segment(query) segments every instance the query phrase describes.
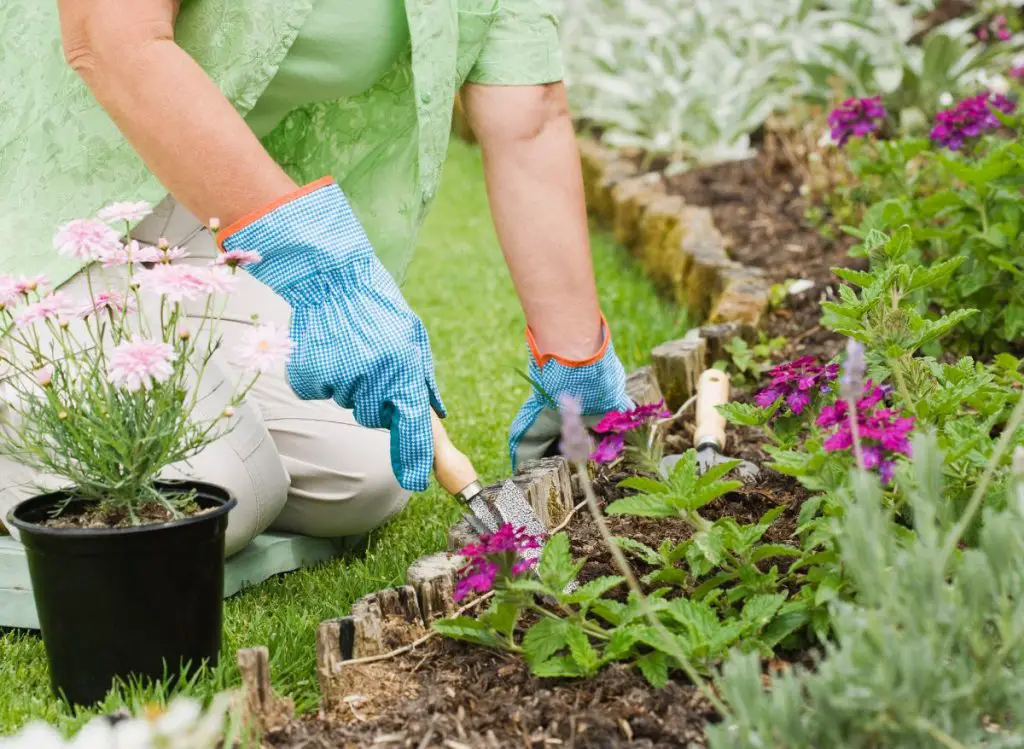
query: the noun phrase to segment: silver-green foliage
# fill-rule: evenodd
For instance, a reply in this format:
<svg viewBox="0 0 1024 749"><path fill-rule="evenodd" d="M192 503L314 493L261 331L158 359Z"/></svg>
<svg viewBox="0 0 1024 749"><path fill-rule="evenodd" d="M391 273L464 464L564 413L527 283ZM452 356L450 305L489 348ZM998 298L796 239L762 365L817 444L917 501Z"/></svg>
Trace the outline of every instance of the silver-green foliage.
<svg viewBox="0 0 1024 749"><path fill-rule="evenodd" d="M1018 449L1016 485L1004 510L986 510L976 547L957 549L964 519L954 517L941 492L942 456L932 439L922 436L914 443L916 476L909 492L916 533L910 539L893 521L876 484L866 478L854 482L837 534L844 565L856 585L856 603L835 603L833 618L836 638L815 670L797 669L775 679L770 689L764 687L757 656L735 656L724 668L718 685L733 714L725 723L709 730L714 749L854 747L1024 747L1024 475L1024 450Z"/></svg>
<svg viewBox="0 0 1024 749"><path fill-rule="evenodd" d="M907 41L914 31L914 14L931 1L867 0L578 0L560 0L559 7L571 95L576 113L603 126L606 140L615 145L638 145L656 152L677 154L692 162L704 163L746 157L750 152L750 134L775 110L787 107L799 96L828 100L836 80L844 81L853 95L868 95L894 89L907 62Z"/></svg>

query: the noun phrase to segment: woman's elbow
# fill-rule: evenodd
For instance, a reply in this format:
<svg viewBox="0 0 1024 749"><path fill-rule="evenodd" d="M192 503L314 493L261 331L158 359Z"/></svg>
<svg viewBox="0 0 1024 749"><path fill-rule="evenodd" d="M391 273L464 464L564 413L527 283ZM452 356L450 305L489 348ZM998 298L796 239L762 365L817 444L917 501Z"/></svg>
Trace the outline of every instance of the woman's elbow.
<svg viewBox="0 0 1024 749"><path fill-rule="evenodd" d="M77 14L69 18L62 17L61 29L62 47L65 61L86 83L90 83L98 74L119 69L128 69L132 64L132 59L155 41L173 40L173 30L170 24L151 21L140 23L138 19L115 18L110 13L96 12L85 14Z"/></svg>

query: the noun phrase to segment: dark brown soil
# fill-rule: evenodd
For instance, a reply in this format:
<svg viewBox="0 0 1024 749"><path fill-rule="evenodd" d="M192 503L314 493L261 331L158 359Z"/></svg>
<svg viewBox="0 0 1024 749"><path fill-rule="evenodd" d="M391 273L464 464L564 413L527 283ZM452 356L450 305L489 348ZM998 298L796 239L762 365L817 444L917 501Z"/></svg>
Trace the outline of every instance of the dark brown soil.
<svg viewBox="0 0 1024 749"><path fill-rule="evenodd" d="M159 504L151 502L135 508L135 521L125 509L105 510L93 504L81 505L72 504L58 516L44 521L40 525L52 528L79 529L124 528L165 523L174 520L199 515L216 508L204 509L194 502L188 501L177 506L178 514L174 515L169 509Z"/></svg>
<svg viewBox="0 0 1024 749"><path fill-rule="evenodd" d="M860 261L847 256L852 240L846 237L828 241L805 217L809 202L800 195L800 180L794 172L778 164L771 164L765 156L752 159L728 163L692 171L667 179L669 192L682 195L689 204L710 207L716 226L724 235L730 257L745 265L762 269L771 285L801 278L814 283L811 289L787 298L783 304L770 312L762 328L769 337L783 336L789 341L782 355L787 359L810 354L827 361L839 351L840 338L821 329L819 301L835 295L839 280L830 272L836 266L858 267Z"/></svg>
<svg viewBox="0 0 1024 749"><path fill-rule="evenodd" d="M349 699L351 706L342 709L329 721L310 719L298 721L265 739L268 746L295 749L323 749L338 747L393 747L426 748L574 746L600 748L625 746L649 748L704 747L704 724L715 719L715 712L694 687L672 683L657 691L649 687L637 671L622 667L609 667L586 681L542 680L532 676L520 658L436 637L413 652L387 663L394 678L415 682L417 695L411 699L399 698L391 704L378 704L380 712L370 714L356 692Z"/></svg>

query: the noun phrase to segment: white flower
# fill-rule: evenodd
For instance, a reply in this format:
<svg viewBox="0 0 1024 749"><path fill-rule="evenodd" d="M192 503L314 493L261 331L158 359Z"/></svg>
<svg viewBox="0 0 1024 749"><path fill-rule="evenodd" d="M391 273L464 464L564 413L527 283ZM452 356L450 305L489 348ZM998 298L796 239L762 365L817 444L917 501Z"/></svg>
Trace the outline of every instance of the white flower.
<svg viewBox="0 0 1024 749"><path fill-rule="evenodd" d="M151 214L152 210L150 204L144 201L139 201L135 202L118 202L110 205L104 208L97 213L97 217L103 221L112 222L132 222L137 221Z"/></svg>
<svg viewBox="0 0 1024 749"><path fill-rule="evenodd" d="M988 87L991 92L997 95L1006 95L1010 89L1010 85L1007 79L1001 75L997 74L990 77L988 83Z"/></svg>
<svg viewBox="0 0 1024 749"><path fill-rule="evenodd" d="M954 102L954 98L952 94L948 91L942 93L939 97L939 105L946 107L952 106Z"/></svg>
<svg viewBox="0 0 1024 749"><path fill-rule="evenodd" d="M65 749L65 743L63 737L52 727L45 723L37 721L29 724L18 733L10 737L0 738L0 749Z"/></svg>
<svg viewBox="0 0 1024 749"><path fill-rule="evenodd" d="M249 329L243 337L241 342L235 349L235 354L238 364L248 371L262 373L272 371L286 361L294 345L287 334L273 325L266 324Z"/></svg>

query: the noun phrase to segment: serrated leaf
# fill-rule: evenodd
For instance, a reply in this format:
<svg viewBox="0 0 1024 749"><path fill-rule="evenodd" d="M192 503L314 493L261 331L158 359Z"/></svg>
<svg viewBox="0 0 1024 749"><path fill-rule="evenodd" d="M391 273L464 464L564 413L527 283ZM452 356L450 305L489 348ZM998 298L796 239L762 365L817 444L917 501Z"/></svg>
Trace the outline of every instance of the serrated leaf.
<svg viewBox="0 0 1024 749"><path fill-rule="evenodd" d="M589 604L601 597L606 593L624 582L625 578L618 576L604 576L591 581L577 588L570 593L561 596L561 600L566 603Z"/></svg>
<svg viewBox="0 0 1024 749"><path fill-rule="evenodd" d="M431 625L434 630L447 637L470 642L488 647L495 647L500 645L497 639L485 624L469 617L462 616L454 618L436 620Z"/></svg>
<svg viewBox="0 0 1024 749"><path fill-rule="evenodd" d="M835 267L831 269L833 274L844 280L857 286L864 287L869 286L874 279L871 273L843 267Z"/></svg>
<svg viewBox="0 0 1024 749"><path fill-rule="evenodd" d="M598 654L591 645L587 636L582 629L570 626L567 633L567 640L571 656L583 674L589 675L595 672L599 664Z"/></svg>
<svg viewBox="0 0 1024 749"><path fill-rule="evenodd" d="M590 608L590 613L595 614L614 626L619 626L625 623L629 612L628 606L618 601L603 598L594 602Z"/></svg>
<svg viewBox="0 0 1024 749"><path fill-rule="evenodd" d="M661 518L678 516L678 510L667 502L665 497L652 495L638 495L613 501L606 509L606 515L627 515L641 517Z"/></svg>
<svg viewBox="0 0 1024 749"><path fill-rule="evenodd" d="M563 591L576 576L583 563L573 563L570 553L568 536L563 532L550 537L545 543L537 570L541 581L550 588L557 591Z"/></svg>
<svg viewBox="0 0 1024 749"><path fill-rule="evenodd" d="M763 594L752 596L746 600L741 615L742 620L760 629L768 625L771 620L784 604L786 600L786 594L780 593L776 594Z"/></svg>
<svg viewBox="0 0 1024 749"><path fill-rule="evenodd" d="M651 566L658 566L662 561L661 557L658 552L644 544L631 538L625 537L613 537L613 541L622 549L635 555Z"/></svg>
<svg viewBox="0 0 1024 749"><path fill-rule="evenodd" d="M563 655L535 664L531 664L531 669L535 675L544 678L566 678L579 677L584 675L578 665L576 664L571 655Z"/></svg>
<svg viewBox="0 0 1024 749"><path fill-rule="evenodd" d="M780 398L770 408L761 408L752 404L732 402L717 406L717 410L732 424L753 427L763 426L769 422L780 406L782 399Z"/></svg>
<svg viewBox="0 0 1024 749"><path fill-rule="evenodd" d="M614 630L605 644L602 654L602 660L608 662L621 659L628 655L636 643L641 642L641 628L636 626L620 627Z"/></svg>
<svg viewBox="0 0 1024 749"><path fill-rule="evenodd" d="M638 476L634 476L625 479L619 482L618 486L629 489L633 489L648 494L654 494L669 492L669 486L663 482L650 478Z"/></svg>
<svg viewBox="0 0 1024 749"><path fill-rule="evenodd" d="M690 593L690 597L696 601L700 601L707 596L710 592L719 588L728 582L737 578L739 573L733 572L721 572L704 581Z"/></svg>
<svg viewBox="0 0 1024 749"><path fill-rule="evenodd" d="M664 653L659 651L655 651L644 655L637 659L637 666L649 683L656 688L662 688L667 684L669 676L669 671L670 657Z"/></svg>
<svg viewBox="0 0 1024 749"><path fill-rule="evenodd" d="M543 618L531 626L523 637L522 646L524 657L528 663L533 664L548 660L553 655L567 646L570 628L567 622L561 619Z"/></svg>
<svg viewBox="0 0 1024 749"><path fill-rule="evenodd" d="M796 557L800 556L802 552L795 547L784 544L764 544L755 549L750 558L754 564L765 559L776 557Z"/></svg>

